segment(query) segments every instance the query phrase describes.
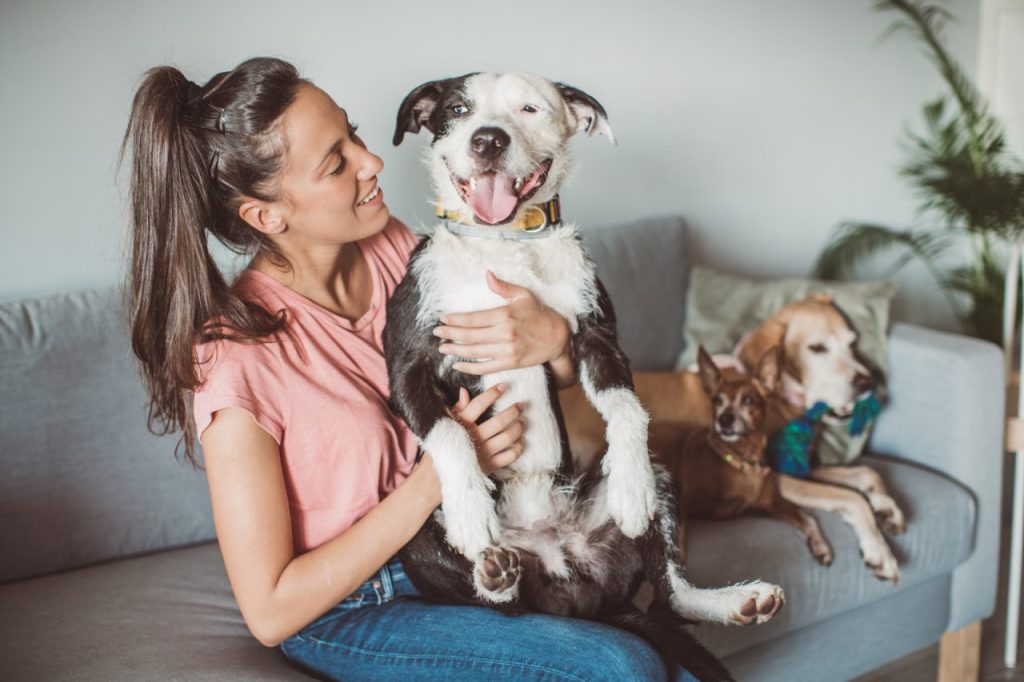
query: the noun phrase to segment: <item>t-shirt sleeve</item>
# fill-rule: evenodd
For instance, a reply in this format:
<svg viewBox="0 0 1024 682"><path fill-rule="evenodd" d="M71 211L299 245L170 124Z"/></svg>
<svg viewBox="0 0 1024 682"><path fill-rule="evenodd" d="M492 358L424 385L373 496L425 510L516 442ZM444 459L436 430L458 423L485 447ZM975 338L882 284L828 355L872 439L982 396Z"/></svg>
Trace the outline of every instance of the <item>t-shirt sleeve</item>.
<svg viewBox="0 0 1024 682"><path fill-rule="evenodd" d="M282 444L284 417L283 410L284 382L278 367L278 359L273 357L273 344L246 344L234 341L220 340L198 346L196 353L200 365L201 385L193 392L193 409L197 436L201 436L212 421L217 411L231 407L240 408L248 412L262 429L273 437L278 444Z"/></svg>
<svg viewBox="0 0 1024 682"><path fill-rule="evenodd" d="M404 264L408 263L411 253L419 243L421 238L402 222L396 218L392 217L384 231L383 235L395 251L397 255Z"/></svg>

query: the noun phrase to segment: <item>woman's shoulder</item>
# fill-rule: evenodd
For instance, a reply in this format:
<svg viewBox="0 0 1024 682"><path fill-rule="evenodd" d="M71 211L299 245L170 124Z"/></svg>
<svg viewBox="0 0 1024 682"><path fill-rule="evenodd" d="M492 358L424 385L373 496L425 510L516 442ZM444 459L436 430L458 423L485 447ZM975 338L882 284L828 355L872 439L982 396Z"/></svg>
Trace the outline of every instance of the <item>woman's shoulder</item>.
<svg viewBox="0 0 1024 682"><path fill-rule="evenodd" d="M383 230L365 240L363 244L383 259L396 261L404 267L408 262L411 253L423 238L414 232L402 221L392 216Z"/></svg>

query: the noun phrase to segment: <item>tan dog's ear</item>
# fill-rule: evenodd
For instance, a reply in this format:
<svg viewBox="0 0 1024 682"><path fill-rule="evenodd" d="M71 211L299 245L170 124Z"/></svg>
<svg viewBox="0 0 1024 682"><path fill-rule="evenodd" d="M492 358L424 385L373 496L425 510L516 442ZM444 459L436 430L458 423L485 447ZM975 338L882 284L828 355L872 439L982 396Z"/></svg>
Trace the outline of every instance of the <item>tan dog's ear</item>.
<svg viewBox="0 0 1024 682"><path fill-rule="evenodd" d="M698 366L702 385L705 391L709 396L714 394L718 387L721 381L721 373L710 356L701 345L698 349Z"/></svg>
<svg viewBox="0 0 1024 682"><path fill-rule="evenodd" d="M740 361L748 371L753 373L758 363L768 350L774 347L783 345L786 329L793 317L795 312L792 303L778 310L750 334L744 342L739 354Z"/></svg>
<svg viewBox="0 0 1024 682"><path fill-rule="evenodd" d="M766 395L772 395L778 388L781 370L781 348L778 346L774 346L764 353L757 366L757 370L755 375L757 381Z"/></svg>

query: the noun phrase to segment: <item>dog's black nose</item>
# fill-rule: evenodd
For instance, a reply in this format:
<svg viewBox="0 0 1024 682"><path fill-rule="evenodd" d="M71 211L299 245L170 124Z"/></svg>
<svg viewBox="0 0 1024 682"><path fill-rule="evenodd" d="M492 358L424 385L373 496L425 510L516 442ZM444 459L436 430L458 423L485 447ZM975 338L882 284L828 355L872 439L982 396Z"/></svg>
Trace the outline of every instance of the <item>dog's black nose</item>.
<svg viewBox="0 0 1024 682"><path fill-rule="evenodd" d="M473 153L480 158L486 160L491 160L497 157L507 149L511 141L509 135L501 129L496 127L484 127L477 130L472 136L470 145Z"/></svg>
<svg viewBox="0 0 1024 682"><path fill-rule="evenodd" d="M731 412L726 412L719 416L718 421L719 425L724 428L731 427L735 420L735 415Z"/></svg>
<svg viewBox="0 0 1024 682"><path fill-rule="evenodd" d="M854 379L853 385L857 393L864 393L873 389L875 384L873 376L869 374L858 373Z"/></svg>

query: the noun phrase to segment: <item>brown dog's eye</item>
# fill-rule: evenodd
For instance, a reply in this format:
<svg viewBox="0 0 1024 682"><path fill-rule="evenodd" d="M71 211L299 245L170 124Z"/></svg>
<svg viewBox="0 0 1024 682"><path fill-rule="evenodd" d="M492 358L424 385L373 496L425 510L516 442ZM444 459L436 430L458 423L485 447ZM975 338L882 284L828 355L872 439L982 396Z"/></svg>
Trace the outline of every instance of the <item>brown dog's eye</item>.
<svg viewBox="0 0 1024 682"><path fill-rule="evenodd" d="M713 397L713 405L717 407L720 407L724 402L724 398L719 394L718 394Z"/></svg>
<svg viewBox="0 0 1024 682"><path fill-rule="evenodd" d="M754 397L750 395L745 395L742 399L742 405L749 406L757 404L759 401Z"/></svg>
<svg viewBox="0 0 1024 682"><path fill-rule="evenodd" d="M818 354L824 354L827 350L826 346L821 343L809 344L808 349L812 352Z"/></svg>

